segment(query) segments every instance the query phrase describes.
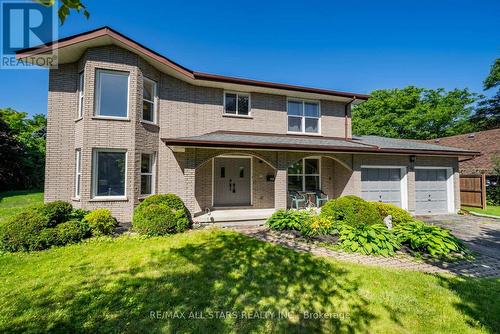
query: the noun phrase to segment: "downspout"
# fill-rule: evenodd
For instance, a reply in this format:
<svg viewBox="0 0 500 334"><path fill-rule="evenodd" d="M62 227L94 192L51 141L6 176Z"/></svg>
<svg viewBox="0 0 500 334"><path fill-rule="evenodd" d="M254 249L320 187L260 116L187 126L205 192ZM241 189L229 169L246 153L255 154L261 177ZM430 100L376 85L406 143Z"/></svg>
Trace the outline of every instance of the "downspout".
<svg viewBox="0 0 500 334"><path fill-rule="evenodd" d="M345 104L345 113L344 117L345 125L345 140L349 139L348 138L348 109L351 104L356 100L356 96L354 96L352 100L351 100Z"/></svg>

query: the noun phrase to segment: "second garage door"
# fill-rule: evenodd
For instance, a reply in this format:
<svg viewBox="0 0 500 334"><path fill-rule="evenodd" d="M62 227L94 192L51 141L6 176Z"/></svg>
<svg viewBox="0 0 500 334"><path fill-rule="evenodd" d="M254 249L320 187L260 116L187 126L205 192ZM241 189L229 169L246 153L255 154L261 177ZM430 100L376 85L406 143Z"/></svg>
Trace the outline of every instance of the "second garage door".
<svg viewBox="0 0 500 334"><path fill-rule="evenodd" d="M416 212L418 214L440 214L448 212L447 187L447 169L415 169L415 190Z"/></svg>
<svg viewBox="0 0 500 334"><path fill-rule="evenodd" d="M362 168L361 172L362 188L362 198L368 201L375 201L393 204L401 207L401 184L402 172L401 168Z"/></svg>

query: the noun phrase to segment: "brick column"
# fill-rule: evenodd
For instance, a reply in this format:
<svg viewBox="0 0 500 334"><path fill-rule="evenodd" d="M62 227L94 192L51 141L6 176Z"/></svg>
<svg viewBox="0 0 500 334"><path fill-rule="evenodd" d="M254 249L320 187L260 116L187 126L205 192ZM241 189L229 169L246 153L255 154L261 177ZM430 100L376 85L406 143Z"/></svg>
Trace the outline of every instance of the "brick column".
<svg viewBox="0 0 500 334"><path fill-rule="evenodd" d="M196 161L195 150L186 150L185 156L184 179L184 189L183 200L188 210L193 214L194 214L196 210L195 189L195 179Z"/></svg>
<svg viewBox="0 0 500 334"><path fill-rule="evenodd" d="M276 162L277 167L275 180L274 185L275 183L274 191L275 189L275 208L278 209L287 207L287 172L288 166L285 152L278 152L277 155L277 164Z"/></svg>

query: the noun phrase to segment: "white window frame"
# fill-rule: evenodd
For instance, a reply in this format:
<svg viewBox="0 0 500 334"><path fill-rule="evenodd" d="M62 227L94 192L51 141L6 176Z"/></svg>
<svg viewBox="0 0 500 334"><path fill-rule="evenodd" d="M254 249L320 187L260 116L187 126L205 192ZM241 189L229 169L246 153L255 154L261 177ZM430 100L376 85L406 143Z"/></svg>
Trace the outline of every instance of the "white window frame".
<svg viewBox="0 0 500 334"><path fill-rule="evenodd" d="M301 159L302 165L302 173L300 174L291 174L287 173L287 189L288 187L288 176L300 176L302 179L302 190L299 191L305 191L306 181L305 183L306 176L318 176L319 178L319 189L321 189L321 157L311 156L313 157L306 157ZM318 169L319 173L317 174L306 174L305 169L305 160L314 160L318 160Z"/></svg>
<svg viewBox="0 0 500 334"><path fill-rule="evenodd" d="M121 119L119 120L129 119L130 109L130 77L130 73L128 72L115 70L101 69L96 69L96 74L95 97L95 110L94 115L96 118L109 119ZM127 112L126 116L108 116L100 114L100 106L101 84L100 73L106 73L110 74L117 75L127 76L127 108L126 112Z"/></svg>
<svg viewBox="0 0 500 334"><path fill-rule="evenodd" d="M96 148L93 150L92 169L92 198L102 200L122 200L127 198L127 185L128 163L128 151L125 149L103 148ZM114 196L98 196L97 194L98 166L98 152L116 152L125 153L125 160L124 191L124 195Z"/></svg>
<svg viewBox="0 0 500 334"><path fill-rule="evenodd" d="M448 213L457 213L457 208L455 208L454 178L454 174L453 167L431 166L415 166L414 169L437 169L446 170L446 174L447 178L446 182L447 188L447 205ZM416 183L416 179L416 177L414 182ZM416 184L415 185L415 191L416 189Z"/></svg>
<svg viewBox="0 0 500 334"><path fill-rule="evenodd" d="M81 165L82 157L81 148L77 148L76 150L75 148L75 188L74 197L78 199L80 198L81 192L81 184L82 174Z"/></svg>
<svg viewBox="0 0 500 334"><path fill-rule="evenodd" d="M157 86L158 86L157 82L153 80L146 77L143 77L143 90L144 88L144 81L147 81L153 84L153 100L148 100L144 98L144 90L143 93L142 97L143 103L145 100L145 102L153 104L153 121L147 120L144 119L144 117L143 113L144 109L142 105L141 116L141 121L145 123L153 124L157 124L158 122L157 112L158 98L158 90Z"/></svg>
<svg viewBox="0 0 500 334"><path fill-rule="evenodd" d="M400 186L401 204L401 208L407 211L409 210L408 187L408 170L407 166L393 165L361 165L361 169L375 168L378 169L400 169Z"/></svg>
<svg viewBox="0 0 500 334"><path fill-rule="evenodd" d="M85 80L84 75L84 71L79 72L78 87L78 110L77 119L79 119L83 117L84 96L85 88L84 89Z"/></svg>
<svg viewBox="0 0 500 334"><path fill-rule="evenodd" d="M152 195L156 193L156 153L154 152L142 152L141 155L141 163L139 167L140 169L140 197L146 197ZM143 154L152 156L151 172L147 173L142 172L142 156ZM143 194L142 191L142 176L151 176L151 193L147 194Z"/></svg>
<svg viewBox="0 0 500 334"><path fill-rule="evenodd" d="M251 95L250 93L231 91L224 91L223 94L223 101L224 99L223 108L223 115L225 116L234 117L247 118L251 118ZM226 112L226 94L235 94L236 96L236 112L235 114L229 113ZM248 114L239 114L238 105L238 100L239 96L247 96L248 98Z"/></svg>
<svg viewBox="0 0 500 334"><path fill-rule="evenodd" d="M309 100L305 99L291 98L287 97L286 105L287 117L286 119L287 123L287 133L291 134L312 135L312 136L317 135L315 136L321 135L321 120L322 116L321 111L321 101L317 100ZM303 116L291 115L288 114L288 106L289 102L297 102L302 103ZM319 112L318 118L314 117L305 116L305 103L314 103L318 105L318 114ZM305 118L318 119L318 132L305 132ZM301 118L301 131L292 131L288 130L288 118L290 117Z"/></svg>

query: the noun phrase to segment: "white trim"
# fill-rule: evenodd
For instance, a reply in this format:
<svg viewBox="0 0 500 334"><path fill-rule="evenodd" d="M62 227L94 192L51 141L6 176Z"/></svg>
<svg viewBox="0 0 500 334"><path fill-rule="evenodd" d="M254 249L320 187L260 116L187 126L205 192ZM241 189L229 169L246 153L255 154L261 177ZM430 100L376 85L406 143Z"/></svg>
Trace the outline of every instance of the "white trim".
<svg viewBox="0 0 500 334"><path fill-rule="evenodd" d="M83 113L85 90L84 86L85 84L85 80L84 76L85 72L81 71L80 73L79 71L78 84L78 104L77 119L79 119L83 118Z"/></svg>
<svg viewBox="0 0 500 334"><path fill-rule="evenodd" d="M409 209L409 198L408 189L407 166L397 165L361 165L361 169L367 169L371 168L378 169L400 169L400 194L401 208L408 211Z"/></svg>
<svg viewBox="0 0 500 334"><path fill-rule="evenodd" d="M156 193L156 153L154 152L141 152L140 166L139 167L140 181L139 179L140 187L139 196L142 197L146 197L150 195L152 195ZM142 191L142 176L151 176L151 193L147 194L143 194ZM143 153L145 155L149 155L152 160L151 163L151 171L147 173L142 172L142 157Z"/></svg>
<svg viewBox="0 0 500 334"><path fill-rule="evenodd" d="M321 109L321 100L312 100L296 98L291 97L287 97L286 101L287 125L287 134L311 135L317 135L315 136L321 135L321 120L322 116ZM288 115L288 106L289 102L302 102L302 116L292 115ZM288 117L294 117L301 118L301 127L302 131L288 131ZM314 103L318 105L318 118L305 116L305 103ZM318 119L318 132L305 132L305 118Z"/></svg>
<svg viewBox="0 0 500 334"><path fill-rule="evenodd" d="M95 99L94 118L121 119L129 119L130 108L129 103L130 105L130 73L125 71L102 69L98 68L96 71ZM108 116L100 114L100 104L101 84L100 73L106 73L114 75L118 75L127 76L127 108L125 117L121 116Z"/></svg>
<svg viewBox="0 0 500 334"><path fill-rule="evenodd" d="M157 86L158 86L157 82L153 80L146 77L143 77L143 89L142 100L143 102L152 103L153 105L153 121L145 120L143 115L144 109L143 105L142 103L141 114L141 122L158 125L158 117L157 113L158 107L158 90ZM153 84L153 100L148 100L144 98L144 81L147 81Z"/></svg>
<svg viewBox="0 0 500 334"><path fill-rule="evenodd" d="M81 168L82 156L81 148L76 148L75 151L75 164L74 195L73 199L79 199L81 195L81 188L82 172Z"/></svg>
<svg viewBox="0 0 500 334"><path fill-rule="evenodd" d="M127 185L128 163L128 153L127 149L102 148L93 148L92 171L92 199L99 200L127 200ZM114 196L96 196L97 185L97 181L98 175L97 176L98 160L98 152L118 152L125 153L125 160L124 183L124 195Z"/></svg>
<svg viewBox="0 0 500 334"><path fill-rule="evenodd" d="M415 166L415 169L425 169L429 170L436 169L441 170L445 169L446 171L447 200L447 207L448 213L456 213L455 203L454 182L454 178L453 167L433 166ZM415 192L416 190L416 179L415 181Z"/></svg>
<svg viewBox="0 0 500 334"><path fill-rule="evenodd" d="M215 159L220 158L224 158L231 159L229 158L242 159L250 159L250 206L253 206L253 156L239 155L221 155L212 158L212 196L211 207L215 207L214 203L215 173ZM247 206L242 206L245 207L249 207Z"/></svg>
<svg viewBox="0 0 500 334"><path fill-rule="evenodd" d="M223 93L223 116L238 116L242 118L252 118L251 105L251 93L245 92L230 91L224 90ZM235 114L229 113L226 112L226 94L235 94L236 96L236 109ZM239 114L238 105L238 99L239 95L248 97L248 114Z"/></svg>

